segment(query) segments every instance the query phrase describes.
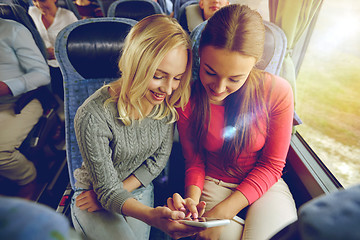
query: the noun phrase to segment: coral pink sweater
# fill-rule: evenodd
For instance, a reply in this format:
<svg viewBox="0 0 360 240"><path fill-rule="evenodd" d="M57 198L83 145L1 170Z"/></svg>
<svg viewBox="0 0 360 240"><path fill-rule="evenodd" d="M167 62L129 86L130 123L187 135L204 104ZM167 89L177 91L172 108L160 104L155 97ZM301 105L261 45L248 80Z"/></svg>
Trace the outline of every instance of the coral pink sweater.
<svg viewBox="0 0 360 240"><path fill-rule="evenodd" d="M256 140L249 148L242 152L237 160L238 165L241 166L242 172L236 173L237 177L229 177L222 169L222 156L220 155L224 140L223 136L224 122L224 106L215 105L211 104L211 115L209 131L204 144L207 154L207 159L202 159L199 154L195 153L192 146L192 142L193 134L188 130L191 111L191 100L187 105L184 110L178 109L179 119L177 123L186 165L185 187L192 185L198 186L202 191L206 175L229 183L234 183L238 184L236 189L243 193L249 202L251 204L264 194L281 176L285 163L290 141L294 108L292 89L286 80L279 77L266 74L265 80L265 99L270 99L266 106L269 113L269 127L267 136L252 128ZM261 122L262 127L265 129L265 122Z"/></svg>

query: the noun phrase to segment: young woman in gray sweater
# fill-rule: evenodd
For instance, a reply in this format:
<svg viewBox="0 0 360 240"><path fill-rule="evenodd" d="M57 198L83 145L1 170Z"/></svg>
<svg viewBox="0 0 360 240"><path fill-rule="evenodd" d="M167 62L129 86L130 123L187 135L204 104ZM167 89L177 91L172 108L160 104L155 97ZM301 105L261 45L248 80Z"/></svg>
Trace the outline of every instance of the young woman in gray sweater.
<svg viewBox="0 0 360 240"><path fill-rule="evenodd" d="M173 137L174 123L177 119L176 107L184 107L188 101L190 93L189 86L192 65L191 46L188 35L175 20L164 15L153 15L142 20L133 27L126 38L119 66L122 75L120 79L101 88L88 98L77 111L75 119L75 131L83 161L82 167L74 171L77 190L72 198L72 217L75 228L91 239L113 239L140 240L149 238L150 225L158 228L175 238L192 235L202 229L190 227L173 220L185 218L183 211L172 211L166 207L153 207L153 187L151 182L164 168L171 152Z"/></svg>

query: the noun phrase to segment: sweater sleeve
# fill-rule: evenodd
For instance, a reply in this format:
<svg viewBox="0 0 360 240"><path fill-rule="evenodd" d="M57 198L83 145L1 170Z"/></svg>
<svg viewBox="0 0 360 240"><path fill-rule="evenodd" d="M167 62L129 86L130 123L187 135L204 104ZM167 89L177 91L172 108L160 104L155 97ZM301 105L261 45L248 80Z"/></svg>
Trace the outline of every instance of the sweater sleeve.
<svg viewBox="0 0 360 240"><path fill-rule="evenodd" d="M83 159L83 163L88 170L91 182L101 204L105 209L116 212L121 214L121 208L126 200L133 197L131 193L124 189L121 181L118 176L117 172L114 167L112 159L112 151L110 147L110 142L112 139L112 133L107 124L105 119L96 116L86 109L81 108L80 107L75 116L74 125L78 145Z"/></svg>
<svg viewBox="0 0 360 240"><path fill-rule="evenodd" d="M255 166L237 188L241 192L242 192L251 204L259 198L274 184L280 179L285 163L291 137L293 113L294 113L294 106L292 90L287 81L279 77L273 76L273 83L269 90L270 93L268 106L269 120L268 134L260 156Z"/></svg>
<svg viewBox="0 0 360 240"><path fill-rule="evenodd" d="M133 173L137 179L141 182L144 187L151 183L154 178L156 178L165 167L170 155L172 147L173 142L173 138L174 124L169 124L165 123L167 119L163 119L160 124L159 122L158 126L152 126L156 132L160 132L163 137L163 141L162 141L160 146L152 156L145 160L143 164L137 169ZM166 127L161 127L164 123ZM152 134L153 137L158 135ZM151 141L156 141L155 139Z"/></svg>
<svg viewBox="0 0 360 240"><path fill-rule="evenodd" d="M205 164L204 159L201 158L199 154L194 151L192 139L193 139L193 135L191 134L190 127L189 119L191 112L190 101L186 106L184 110L180 109L181 108L177 109L179 115L179 119L177 123L178 130L181 144L185 161L185 188L191 185L198 186L202 192L205 178Z"/></svg>

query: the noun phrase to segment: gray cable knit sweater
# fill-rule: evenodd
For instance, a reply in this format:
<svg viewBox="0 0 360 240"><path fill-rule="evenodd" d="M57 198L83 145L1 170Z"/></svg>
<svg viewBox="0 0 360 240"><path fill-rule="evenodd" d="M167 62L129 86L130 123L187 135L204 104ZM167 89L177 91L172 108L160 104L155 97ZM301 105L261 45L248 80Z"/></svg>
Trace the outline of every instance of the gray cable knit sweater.
<svg viewBox="0 0 360 240"><path fill-rule="evenodd" d="M101 88L92 95L81 105L77 111L74 122L76 136L83 160L82 167L74 171L74 176L77 181L75 185L80 188L93 189L97 193L99 201L105 209L119 213L121 213L122 206L127 199L134 196L124 189L122 182L127 177L132 174L146 187L162 170L165 166L169 157L172 147L174 124L167 124L168 118L160 120L155 120L151 118L146 118L141 121L133 121L132 126L125 126L121 121L117 119L118 113L115 103L111 103L104 107L104 101L110 97L107 88Z"/></svg>

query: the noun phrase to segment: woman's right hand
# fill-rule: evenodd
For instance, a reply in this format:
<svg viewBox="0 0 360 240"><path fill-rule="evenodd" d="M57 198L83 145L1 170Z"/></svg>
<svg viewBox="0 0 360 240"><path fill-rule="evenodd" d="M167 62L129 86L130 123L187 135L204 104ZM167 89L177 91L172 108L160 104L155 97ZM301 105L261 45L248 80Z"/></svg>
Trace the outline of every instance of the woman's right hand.
<svg viewBox="0 0 360 240"><path fill-rule="evenodd" d="M92 212L96 211L101 210L103 209L100 203L97 199L97 197L96 193L92 190L86 190L88 191L83 191L80 195L76 197L76 206L80 208L82 210L87 210L88 212Z"/></svg>
<svg viewBox="0 0 360 240"><path fill-rule="evenodd" d="M167 206L172 210L180 211L184 212L187 218L189 217L196 218L200 217L204 214L205 210L206 203L204 201L200 201L199 203L195 201L191 198L187 198L183 199L180 194L176 193L172 195L174 196L167 199Z"/></svg>

